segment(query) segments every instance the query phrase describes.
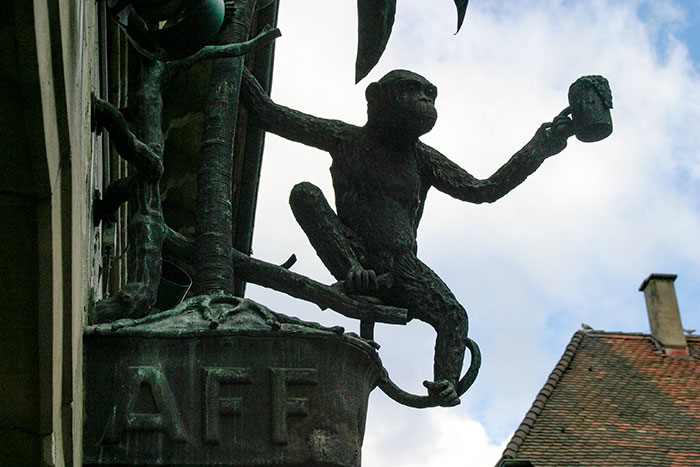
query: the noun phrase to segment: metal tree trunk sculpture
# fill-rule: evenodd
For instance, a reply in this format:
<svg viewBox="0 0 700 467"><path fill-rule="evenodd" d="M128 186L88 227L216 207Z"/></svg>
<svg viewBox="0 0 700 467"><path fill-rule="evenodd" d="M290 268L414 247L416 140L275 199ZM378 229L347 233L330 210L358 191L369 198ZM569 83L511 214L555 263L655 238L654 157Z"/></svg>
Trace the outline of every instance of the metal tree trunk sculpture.
<svg viewBox="0 0 700 467"><path fill-rule="evenodd" d="M206 106L197 183L198 188L197 197L196 246L197 251L196 272L196 292L202 295L221 291L234 294L234 270L232 258L232 207L231 203L233 160L233 145L238 113L238 97L244 61L242 57L216 59L213 65ZM230 21L225 24L219 34L219 43L240 43L248 38L256 0L242 0L235 3L235 13Z"/></svg>
<svg viewBox="0 0 700 467"><path fill-rule="evenodd" d="M94 116L97 124L108 131L119 154L134 166L135 174L126 179L119 180L109 185L102 200L95 205L96 222L106 218L123 202L130 201L129 240L134 256L127 284L114 296L97 303L90 316L92 322L106 322L124 318L138 319L151 313L161 275L163 242L169 230L165 222L162 211L159 183L163 170L164 137L162 128L163 114L163 88L176 75L203 60L215 59L224 66L234 60L240 80L242 56L261 44L271 41L280 35L278 30L265 29L256 39L245 42L256 1L237 2L223 28L223 45L206 47L191 56L181 60L165 61L143 58L139 74L140 85L136 96L134 132L130 130L126 119L120 110L102 99L95 99ZM224 199L228 201L228 209L203 209L198 217L205 233L199 255L207 265L216 270L206 275L206 290L232 290L233 266L231 255L230 171L238 89L234 78L214 73L214 79L224 79L216 86L230 90L227 95L221 96L212 91L213 103L208 107L209 122L204 131L205 138L201 186L205 192L216 186L221 191L203 197L203 203ZM212 134L207 140L207 131L217 127L216 119L227 120L223 135ZM217 239L228 237L228 243L224 247L206 242L209 237ZM210 147L218 143L222 150L213 152ZM228 219L228 226L219 222L222 217ZM222 102L235 110L220 107ZM218 174L211 167L222 167ZM216 274L223 270L228 274Z"/></svg>

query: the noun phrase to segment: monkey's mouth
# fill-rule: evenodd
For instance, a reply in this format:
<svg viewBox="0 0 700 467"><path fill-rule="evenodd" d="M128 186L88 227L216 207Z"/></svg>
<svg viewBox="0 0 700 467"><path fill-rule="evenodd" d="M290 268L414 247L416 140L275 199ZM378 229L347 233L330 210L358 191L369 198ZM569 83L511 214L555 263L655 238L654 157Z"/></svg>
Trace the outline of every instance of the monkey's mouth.
<svg viewBox="0 0 700 467"><path fill-rule="evenodd" d="M417 113L424 116L429 117L435 117L437 116L437 112L435 108L431 105L427 103L421 103L416 110Z"/></svg>
<svg viewBox="0 0 700 467"><path fill-rule="evenodd" d="M418 115L423 118L426 122L434 123L436 121L437 117L437 112L433 109L431 110L418 112Z"/></svg>

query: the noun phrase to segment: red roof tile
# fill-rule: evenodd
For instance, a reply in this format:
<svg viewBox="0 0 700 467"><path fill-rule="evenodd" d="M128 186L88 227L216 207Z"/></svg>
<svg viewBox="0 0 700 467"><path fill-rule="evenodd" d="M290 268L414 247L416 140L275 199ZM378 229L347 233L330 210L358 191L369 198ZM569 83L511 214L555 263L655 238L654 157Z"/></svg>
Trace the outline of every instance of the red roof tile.
<svg viewBox="0 0 700 467"><path fill-rule="evenodd" d="M536 466L574 466L581 465L624 466L629 465L700 466L700 338L688 337L690 356L667 356L650 335L579 331L575 335L504 452L503 458L528 459Z"/></svg>

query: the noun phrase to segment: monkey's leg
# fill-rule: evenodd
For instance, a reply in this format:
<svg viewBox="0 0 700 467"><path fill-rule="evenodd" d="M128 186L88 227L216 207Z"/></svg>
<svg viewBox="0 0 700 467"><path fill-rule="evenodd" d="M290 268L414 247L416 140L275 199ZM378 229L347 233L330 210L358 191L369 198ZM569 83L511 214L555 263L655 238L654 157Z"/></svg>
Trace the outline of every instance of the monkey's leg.
<svg viewBox="0 0 700 467"><path fill-rule="evenodd" d="M468 319L466 311L459 303L447 286L434 271L410 253L396 259L393 274L393 285L381 298L391 305L406 307L409 313L409 317L418 319L431 325L437 333L434 361L434 381L448 380L456 387L462 369L467 340L468 326Z"/></svg>
<svg viewBox="0 0 700 467"><path fill-rule="evenodd" d="M362 261L361 247L358 242L352 240L352 234L347 227L343 225L318 187L308 182L303 182L294 186L291 192L289 201L295 218L304 231L319 257L334 277L339 280L344 280L351 269L356 268L363 268Z"/></svg>

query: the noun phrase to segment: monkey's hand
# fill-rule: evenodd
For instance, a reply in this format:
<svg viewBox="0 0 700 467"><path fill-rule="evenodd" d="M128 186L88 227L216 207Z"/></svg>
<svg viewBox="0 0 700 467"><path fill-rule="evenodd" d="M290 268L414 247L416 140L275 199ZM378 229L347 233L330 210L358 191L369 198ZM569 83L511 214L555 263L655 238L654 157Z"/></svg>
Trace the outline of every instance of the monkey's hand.
<svg viewBox="0 0 700 467"><path fill-rule="evenodd" d="M555 117L551 123L544 123L540 128L537 133L540 138L541 143L548 157L549 156L557 154L563 150L567 144L567 138L574 134L574 125L572 119L565 115L560 114Z"/></svg>
<svg viewBox="0 0 700 467"><path fill-rule="evenodd" d="M345 288L348 293L357 294L366 294L378 291L378 286L377 277L374 271L361 268L353 268L348 273L344 285Z"/></svg>
<svg viewBox="0 0 700 467"><path fill-rule="evenodd" d="M435 382L429 381L424 381L423 384L428 390L429 396L437 405L444 407L452 407L460 404L460 400L453 383L448 380L440 380Z"/></svg>
<svg viewBox="0 0 700 467"><path fill-rule="evenodd" d="M557 136L567 138L574 135L574 123L572 119L566 115L560 114L553 119L551 125L550 132L553 136Z"/></svg>

